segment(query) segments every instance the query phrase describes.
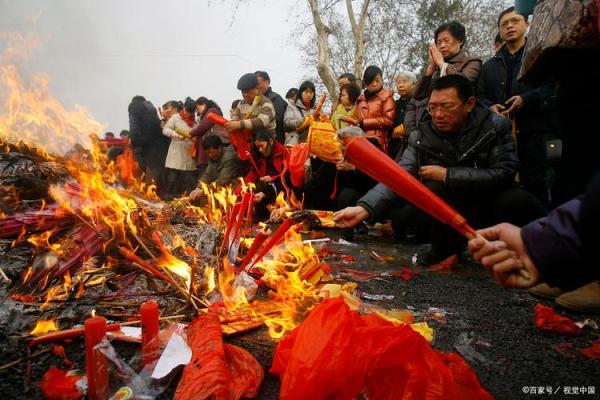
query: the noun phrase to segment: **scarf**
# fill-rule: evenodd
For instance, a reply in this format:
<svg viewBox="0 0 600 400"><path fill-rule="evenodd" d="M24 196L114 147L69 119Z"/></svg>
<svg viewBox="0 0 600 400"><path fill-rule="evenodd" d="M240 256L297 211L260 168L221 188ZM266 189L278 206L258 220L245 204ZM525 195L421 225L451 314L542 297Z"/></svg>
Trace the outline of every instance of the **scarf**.
<svg viewBox="0 0 600 400"><path fill-rule="evenodd" d="M369 100L377 95L383 88L383 85L380 89L375 92L371 92L366 89L364 91L364 95L366 100Z"/></svg>
<svg viewBox="0 0 600 400"><path fill-rule="evenodd" d="M186 115L183 110L179 112L180 117L184 120L189 127L192 128L194 127L195 120L195 116L194 114Z"/></svg>

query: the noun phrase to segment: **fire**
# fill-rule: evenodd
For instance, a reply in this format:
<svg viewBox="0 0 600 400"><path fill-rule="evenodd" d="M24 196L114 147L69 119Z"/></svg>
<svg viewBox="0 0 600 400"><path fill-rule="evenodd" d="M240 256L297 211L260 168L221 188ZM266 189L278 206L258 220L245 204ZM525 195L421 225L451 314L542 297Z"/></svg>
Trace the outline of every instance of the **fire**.
<svg viewBox="0 0 600 400"><path fill-rule="evenodd" d="M215 269L209 266L206 266L204 271L207 282L207 289L206 294L210 294L216 287L215 278Z"/></svg>
<svg viewBox="0 0 600 400"><path fill-rule="evenodd" d="M33 336L36 336L45 334L51 332L58 331L59 329L57 325L56 324L55 319L51 319L49 320L38 320L35 327L29 334Z"/></svg>

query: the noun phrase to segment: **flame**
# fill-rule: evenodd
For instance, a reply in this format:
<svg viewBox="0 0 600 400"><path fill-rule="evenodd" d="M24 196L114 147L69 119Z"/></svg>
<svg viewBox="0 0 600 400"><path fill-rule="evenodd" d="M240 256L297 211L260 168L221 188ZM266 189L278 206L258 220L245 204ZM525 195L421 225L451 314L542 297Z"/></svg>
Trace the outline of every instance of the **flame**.
<svg viewBox="0 0 600 400"><path fill-rule="evenodd" d="M207 289L206 294L208 294L212 292L216 287L215 278L215 269L209 266L206 266L205 269L204 273L207 281Z"/></svg>
<svg viewBox="0 0 600 400"><path fill-rule="evenodd" d="M58 331L59 329L57 325L56 324L55 319L51 319L49 320L39 320L36 322L36 326L34 328L29 334L33 336L36 336L45 334L51 332Z"/></svg>

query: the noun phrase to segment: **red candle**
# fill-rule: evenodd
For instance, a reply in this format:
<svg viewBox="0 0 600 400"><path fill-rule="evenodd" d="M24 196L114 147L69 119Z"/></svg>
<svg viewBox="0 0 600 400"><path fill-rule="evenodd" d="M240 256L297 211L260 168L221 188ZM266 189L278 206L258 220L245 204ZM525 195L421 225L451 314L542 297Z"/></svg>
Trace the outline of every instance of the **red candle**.
<svg viewBox="0 0 600 400"><path fill-rule="evenodd" d="M259 231L255 237L253 242L249 249L246 255L240 264L238 270L240 271L244 269L252 259L255 254L265 241L268 236L265 232Z"/></svg>
<svg viewBox="0 0 600 400"><path fill-rule="evenodd" d="M254 200L254 193L251 193L249 204L247 211L246 222L246 228L244 229L248 230L251 227L252 223L253 216Z"/></svg>
<svg viewBox="0 0 600 400"><path fill-rule="evenodd" d="M468 238L476 236L475 231L466 222L462 216L392 159L367 140L364 136L358 136L349 140L345 152L345 157L361 171L385 185L393 191L441 222L449 225Z"/></svg>
<svg viewBox="0 0 600 400"><path fill-rule="evenodd" d="M279 227L278 229L264 246L251 265L252 267L258 262L278 243L283 239L286 232L293 226L298 223L294 218L290 217L285 220Z"/></svg>
<svg viewBox="0 0 600 400"><path fill-rule="evenodd" d="M234 204L234 205L229 216L224 238L222 245L221 250L223 250L228 247L229 243L229 237L234 223L241 208L241 202L238 202Z"/></svg>
<svg viewBox="0 0 600 400"><path fill-rule="evenodd" d="M153 301L148 301L141 306L140 310L142 330L142 357L144 366L151 365L158 359L160 351L160 344L158 336L159 334L159 307L157 303Z"/></svg>
<svg viewBox="0 0 600 400"><path fill-rule="evenodd" d="M93 400L105 400L109 398L108 376L107 363L106 358L100 353L93 350L95 346L104 339L106 332L106 319L102 317L91 317L86 320L84 324L85 336L86 358L86 372L88 388L88 397Z"/></svg>

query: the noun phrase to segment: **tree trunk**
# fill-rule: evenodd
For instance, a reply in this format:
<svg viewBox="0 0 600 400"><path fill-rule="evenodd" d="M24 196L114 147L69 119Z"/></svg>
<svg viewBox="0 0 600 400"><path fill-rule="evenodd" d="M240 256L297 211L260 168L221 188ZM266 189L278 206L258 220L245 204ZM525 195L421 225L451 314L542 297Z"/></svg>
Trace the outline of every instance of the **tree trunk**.
<svg viewBox="0 0 600 400"><path fill-rule="evenodd" d="M317 34L318 59L317 70L324 84L328 91L332 101L336 102L337 100L336 80L332 69L330 65L328 36L331 32L330 28L323 23L320 14L318 0L308 0L311 9L313 20Z"/></svg>
<svg viewBox="0 0 600 400"><path fill-rule="evenodd" d="M364 0L362 5L358 23L356 20L352 4L352 0L346 0L346 6L352 30L355 48L354 74L359 80L362 75L365 59L364 27L368 8L370 0Z"/></svg>

